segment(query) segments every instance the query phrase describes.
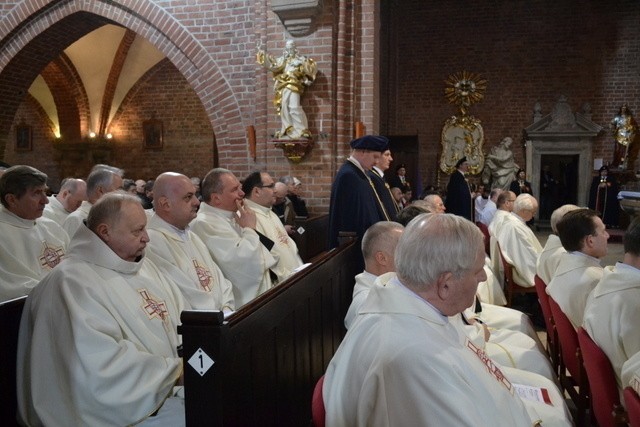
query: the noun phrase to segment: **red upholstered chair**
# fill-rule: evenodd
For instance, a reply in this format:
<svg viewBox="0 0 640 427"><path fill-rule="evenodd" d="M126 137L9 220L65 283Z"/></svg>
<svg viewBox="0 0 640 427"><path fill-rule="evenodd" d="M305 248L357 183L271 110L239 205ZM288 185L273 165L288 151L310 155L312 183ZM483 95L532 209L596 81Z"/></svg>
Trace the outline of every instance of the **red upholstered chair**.
<svg viewBox="0 0 640 427"><path fill-rule="evenodd" d="M507 300L507 306L510 307L512 306L512 302L513 296L515 292L522 293L536 293L536 287L523 287L515 283L513 279L513 271L514 267L508 262L504 255L499 243L496 242L496 244L503 267L504 271L504 288Z"/></svg>
<svg viewBox="0 0 640 427"><path fill-rule="evenodd" d="M560 359L557 332L555 324L549 303L549 297L546 291L546 285L542 279L536 274L534 278L535 287L544 318L547 335L547 351L548 353L556 374L559 374Z"/></svg>
<svg viewBox="0 0 640 427"><path fill-rule="evenodd" d="M325 427L325 409L323 399L323 389L324 375L320 377L320 378L316 384L313 392L312 401L312 419L314 427Z"/></svg>
<svg viewBox="0 0 640 427"><path fill-rule="evenodd" d="M487 256L490 256L490 234L487 226L483 223L478 221L476 224L481 231L484 237L485 249Z"/></svg>
<svg viewBox="0 0 640 427"><path fill-rule="evenodd" d="M577 410L576 417L576 425L581 426L586 425L586 413L589 403L589 394L588 383L583 365L581 350L579 344L577 333L571 322L552 297L548 299L558 336L558 341L560 349L560 382L562 387L569 395L575 404Z"/></svg>
<svg viewBox="0 0 640 427"><path fill-rule="evenodd" d="M590 389L590 395L592 408L599 427L614 427L622 425L626 425L626 414L620 403L619 394L614 371L610 362L607 356L591 338L581 326L577 331L577 334L586 373Z"/></svg>
<svg viewBox="0 0 640 427"><path fill-rule="evenodd" d="M624 390L624 399L628 416L629 425L632 427L640 427L640 398L636 392L632 387L626 387Z"/></svg>

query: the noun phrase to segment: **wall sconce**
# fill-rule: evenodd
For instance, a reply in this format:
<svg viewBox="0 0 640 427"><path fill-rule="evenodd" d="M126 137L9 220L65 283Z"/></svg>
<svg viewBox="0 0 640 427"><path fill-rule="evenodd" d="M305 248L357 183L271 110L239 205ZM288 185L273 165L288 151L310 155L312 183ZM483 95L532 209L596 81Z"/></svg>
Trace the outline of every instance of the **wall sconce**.
<svg viewBox="0 0 640 427"><path fill-rule="evenodd" d="M96 137L96 133L92 131L90 132L89 133L89 138L94 138Z"/></svg>

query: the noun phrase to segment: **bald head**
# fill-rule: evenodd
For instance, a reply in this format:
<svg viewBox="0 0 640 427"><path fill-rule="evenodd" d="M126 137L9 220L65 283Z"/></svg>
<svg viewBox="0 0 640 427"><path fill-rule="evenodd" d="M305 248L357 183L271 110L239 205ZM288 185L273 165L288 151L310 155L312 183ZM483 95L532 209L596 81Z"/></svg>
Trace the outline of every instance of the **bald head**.
<svg viewBox="0 0 640 427"><path fill-rule="evenodd" d="M191 179L184 175L173 172L165 172L158 176L155 181L153 189L154 195L153 203L156 214L168 223L183 231L196 216L198 208L200 203L196 196L196 188Z"/></svg>
<svg viewBox="0 0 640 427"><path fill-rule="evenodd" d="M75 211L81 205L82 201L87 200L87 185L85 181L81 179L71 178L67 178L63 182L59 192L56 197L63 206L66 211L70 213Z"/></svg>
<svg viewBox="0 0 640 427"><path fill-rule="evenodd" d="M394 252L399 239L404 229L402 225L396 222L386 221L382 221L374 224L368 228L363 237L361 246L365 263L365 270L370 273L378 276L388 272L395 271Z"/></svg>

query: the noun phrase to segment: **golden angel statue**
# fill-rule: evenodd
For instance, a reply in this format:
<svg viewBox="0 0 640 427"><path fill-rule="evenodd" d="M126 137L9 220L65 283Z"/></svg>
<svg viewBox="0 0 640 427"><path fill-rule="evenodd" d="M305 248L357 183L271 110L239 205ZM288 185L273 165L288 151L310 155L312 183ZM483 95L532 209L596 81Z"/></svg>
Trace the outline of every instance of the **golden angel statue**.
<svg viewBox="0 0 640 427"><path fill-rule="evenodd" d="M629 166L633 167L633 163L637 154L635 151L630 151L636 135L637 129L637 124L626 104L623 104L618 113L612 120L610 124L614 131L615 145L613 166L619 166L623 168Z"/></svg>
<svg viewBox="0 0 640 427"><path fill-rule="evenodd" d="M281 129L275 133L275 138L286 139L311 139L311 134L308 128L308 123L306 115L301 105L301 97L306 87L310 86L316 78L317 66L314 60L298 54L294 40L287 40L284 51L282 56L276 58L266 53L258 43L257 63L273 73L275 96L273 101L277 112L281 119Z"/></svg>

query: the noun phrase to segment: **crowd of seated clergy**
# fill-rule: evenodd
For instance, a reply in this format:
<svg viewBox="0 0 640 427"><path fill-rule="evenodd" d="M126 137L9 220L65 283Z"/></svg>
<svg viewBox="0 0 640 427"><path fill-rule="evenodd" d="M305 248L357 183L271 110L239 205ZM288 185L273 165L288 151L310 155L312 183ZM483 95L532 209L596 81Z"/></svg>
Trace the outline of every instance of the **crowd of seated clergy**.
<svg viewBox="0 0 640 427"><path fill-rule="evenodd" d="M153 184L153 209L145 211L138 196L122 192L124 170L108 165L96 165L86 179L86 195L82 195L84 180L72 177L62 182L56 201L67 213L63 226L43 215L47 202L47 175L29 166L13 166L0 175L0 226L7 237L0 246L1 300L28 294L19 338L18 389L20 419L27 424L66 425L72 419L92 426L115 420L116 424L179 425L184 422L181 359L177 356L179 312L184 309L216 309L230 313L293 274L302 264L295 244L274 208L279 198L275 180L266 172L253 172L241 182L230 170L214 168L201 180L201 204L192 178L171 171L158 175ZM547 425L570 425L570 414L554 381L554 374L528 317L520 311L494 305L498 282L484 252L481 232L472 222L446 213L440 196L431 194L427 200L414 202L397 214L399 223L382 221L368 228L361 242L366 269L356 277L352 304L344 321L349 332L327 370L324 397L329 425L376 425L383 419L394 425L436 418L442 425L491 424L532 425L540 419ZM594 212L572 206L559 208L552 216L553 236L563 247L537 248L526 223L538 207L533 196L503 192L496 199L497 210L489 227L522 278L546 270L549 295L570 305L561 306L568 315L578 303L574 326L583 325L611 360L621 388L638 373L640 340L631 326L637 324L636 306L640 300L640 223L633 221L625 236L624 262L602 269L598 261L606 252L608 233ZM552 405L522 397L543 388L549 395ZM527 249L512 250L507 234L519 235ZM45 384L60 383L60 395L53 399ZM86 366L81 370L60 370L59 366ZM456 395L455 402L442 403L447 395ZM42 345L51 351L32 351Z"/></svg>
<svg viewBox="0 0 640 427"><path fill-rule="evenodd" d="M611 363L621 395L624 388L630 386L640 392L640 338L635 327L640 319L637 308L640 301L640 219L634 219L626 230L623 240L625 258L612 266L601 267L600 259L607 253L608 234L605 225L595 211L566 204L555 210L551 217L554 234L548 236L552 241L548 249L540 255L538 262L538 276L548 278L546 292L555 300L575 328L582 326L600 349L604 352ZM559 240L561 247L556 246Z"/></svg>
<svg viewBox="0 0 640 427"><path fill-rule="evenodd" d="M295 244L272 209L275 183L269 174L257 172L245 178L246 198L238 179L227 169L212 169L201 183L205 202L200 204L193 181L181 173L163 172L153 182L153 209L144 210L139 196L122 190L124 170L108 165L96 165L85 181L77 178L65 179L54 199L66 212L65 227L42 215L47 203L47 176L33 167L23 165L7 168L0 178L0 226L6 238L0 248L1 301L27 295L19 339L18 389L20 420L27 425L111 424L184 425L184 407L181 389L182 361L176 353L181 341L176 329L182 309L214 309L230 313L292 274L303 265ZM52 392L45 384L60 384L54 398L45 397ZM82 370L64 370L61 366L84 366Z"/></svg>
<svg viewBox="0 0 640 427"><path fill-rule="evenodd" d="M541 421L546 425L571 425L571 419L563 398L554 382L542 375L500 364L487 354L491 335L502 336L500 344L518 358L526 353L536 355L547 363L534 340L521 333L498 331L476 319L468 319L463 313L474 304L478 283L486 280L483 235L474 224L460 217L448 214L421 214L409 222L405 230L393 224L381 222L369 228L362 240L365 269L354 292L354 304L345 320L349 325L349 331L329 365L325 376L323 392L327 425L534 425ZM521 391L547 390L552 404L522 398ZM503 344L509 335L512 342L507 346ZM397 246L393 251L393 243L399 235ZM523 347L517 348L518 339Z"/></svg>
<svg viewBox="0 0 640 427"><path fill-rule="evenodd" d="M146 195L155 193L155 208L145 210L151 235L158 233L149 248L149 254L159 264L165 260L164 271L185 289L195 306L232 311L288 277L302 265L296 245L271 209L275 201L274 181L267 173L253 173L244 180L252 186L246 197L236 177L229 171L211 170L203 182L207 201L200 204L193 180L176 173L161 174L162 179L157 186L154 180L136 180L143 192L150 182L154 185ZM47 175L25 164L9 168L0 183L0 195L2 202L0 225L7 236L0 265L0 301L25 295L55 266L63 259L70 240L85 223L92 206L105 195L115 191L124 192L123 185L127 182L132 194L135 181L124 178L124 171L114 166L99 163L93 167L86 179L70 177L62 181L56 194L47 199ZM177 249L179 245L170 250L168 243L182 241L182 255ZM295 179L290 186L300 195L300 181ZM200 290L207 294L207 298L199 298ZM227 218L221 222L214 214ZM208 222L223 223L209 227ZM192 201L187 195L191 193L196 196ZM201 219L196 218L199 209Z"/></svg>

